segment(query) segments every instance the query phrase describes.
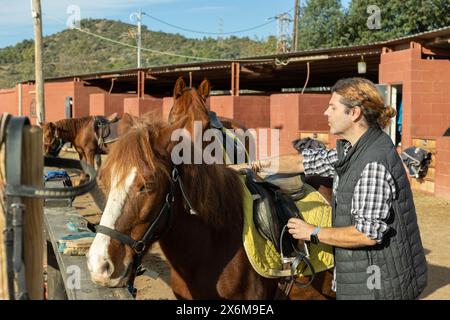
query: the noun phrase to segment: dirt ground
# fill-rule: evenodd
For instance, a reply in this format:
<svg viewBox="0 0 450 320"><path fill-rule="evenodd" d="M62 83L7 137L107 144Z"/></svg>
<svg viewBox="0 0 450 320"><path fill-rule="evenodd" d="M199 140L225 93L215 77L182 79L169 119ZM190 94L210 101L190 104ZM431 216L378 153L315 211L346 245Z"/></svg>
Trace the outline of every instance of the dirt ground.
<svg viewBox="0 0 450 320"><path fill-rule="evenodd" d="M419 192L414 192L414 198L423 245L424 246L429 270L428 285L420 298L427 300L450 300L450 201ZM137 299L149 299L160 300L175 299L170 287L170 273L168 263L157 242L144 259L143 264L147 271L141 276L137 277L135 285L138 290ZM99 221L101 212L95 205L89 195L76 198L74 205L79 211L83 215L94 223Z"/></svg>

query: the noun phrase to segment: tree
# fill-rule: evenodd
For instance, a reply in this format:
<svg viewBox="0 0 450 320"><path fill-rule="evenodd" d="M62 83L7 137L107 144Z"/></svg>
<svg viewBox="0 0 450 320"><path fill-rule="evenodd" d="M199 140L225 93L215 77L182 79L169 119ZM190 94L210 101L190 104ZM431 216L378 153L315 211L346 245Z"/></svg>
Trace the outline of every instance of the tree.
<svg viewBox="0 0 450 320"><path fill-rule="evenodd" d="M341 39L342 35L341 29L343 24L343 19L344 17L340 0L309 0L300 10L299 28L298 35L299 49L302 50L316 48L325 48L337 46L343 43Z"/></svg>
<svg viewBox="0 0 450 320"><path fill-rule="evenodd" d="M365 44L383 40L387 40L418 33L450 25L450 3L446 0L352 0L348 11L345 15L345 24L343 30L347 44ZM368 20L374 19L374 14L367 12L370 5L374 5L379 8L380 18L380 23L379 28L368 28Z"/></svg>

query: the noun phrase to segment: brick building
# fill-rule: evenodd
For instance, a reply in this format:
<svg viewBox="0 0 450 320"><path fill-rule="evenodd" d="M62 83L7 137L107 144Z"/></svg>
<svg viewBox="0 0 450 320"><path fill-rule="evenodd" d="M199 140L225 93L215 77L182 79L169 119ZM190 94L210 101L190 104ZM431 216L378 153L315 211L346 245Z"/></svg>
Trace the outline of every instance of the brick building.
<svg viewBox="0 0 450 320"><path fill-rule="evenodd" d="M128 112L137 115L152 111L165 120L172 105L172 90L176 79L181 75L195 86L207 77L211 82L213 91L209 101L210 108L220 115L238 120L249 128L280 130L280 153L293 152L291 141L298 137L313 136L333 147L336 137L329 137L326 119L323 115L330 97L329 89L340 77L363 76L377 83L385 96L386 102L395 108L399 114L388 131L400 150L413 145L428 149L434 154L430 170L424 182L412 181L413 187L431 193L450 198L450 137L444 137L443 133L450 125L450 103L447 98L450 87L450 27L368 45L315 50L250 58L238 61L202 62L46 79L45 88L46 121L54 121L67 117ZM34 81L24 81L13 88L0 90L0 111L36 119ZM365 61L366 72L359 75L357 66L360 61Z"/></svg>

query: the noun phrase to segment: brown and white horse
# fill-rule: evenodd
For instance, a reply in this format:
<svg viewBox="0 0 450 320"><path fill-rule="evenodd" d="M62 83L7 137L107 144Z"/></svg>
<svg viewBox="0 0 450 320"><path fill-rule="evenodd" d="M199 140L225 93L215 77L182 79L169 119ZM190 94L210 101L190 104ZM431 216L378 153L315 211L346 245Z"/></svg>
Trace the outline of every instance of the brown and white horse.
<svg viewBox="0 0 450 320"><path fill-rule="evenodd" d="M98 284L112 287L125 286L132 271L136 252L145 253L154 241L159 240L160 245L171 266L171 285L176 297L184 299L273 299L277 292L277 280L264 278L254 271L245 253L242 241L243 217L242 184L237 172L223 165L189 164L174 165L170 156L175 143L171 139L173 131L186 127L186 117L170 125L154 124L131 129L115 143L101 170L101 176L109 191L108 199L97 234L87 256L91 279ZM326 272L317 275L315 283L309 289L293 289L289 298L321 299L330 297L331 274Z"/></svg>

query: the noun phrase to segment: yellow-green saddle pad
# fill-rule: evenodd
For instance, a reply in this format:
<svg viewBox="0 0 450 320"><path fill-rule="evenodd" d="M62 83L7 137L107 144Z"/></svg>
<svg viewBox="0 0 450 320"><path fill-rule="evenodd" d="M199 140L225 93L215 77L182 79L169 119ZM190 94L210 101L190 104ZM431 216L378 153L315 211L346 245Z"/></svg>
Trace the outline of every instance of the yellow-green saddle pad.
<svg viewBox="0 0 450 320"><path fill-rule="evenodd" d="M268 278L277 278L286 273L282 273L282 268L281 257L272 242L262 237L254 224L253 217L253 200L251 194L244 184L245 177L242 177L244 197L244 222L243 237L244 247L251 264L255 270L262 276ZM314 225L324 227L331 227L331 208L321 194L308 184L304 184L305 192L305 197L296 202L302 216L305 221ZM310 259L316 273L324 271L334 266L334 258L331 246L323 244L316 245L311 243L309 247L310 255ZM311 275L311 271L308 267L304 273L305 276ZM303 261L298 270L302 270L304 265Z"/></svg>

